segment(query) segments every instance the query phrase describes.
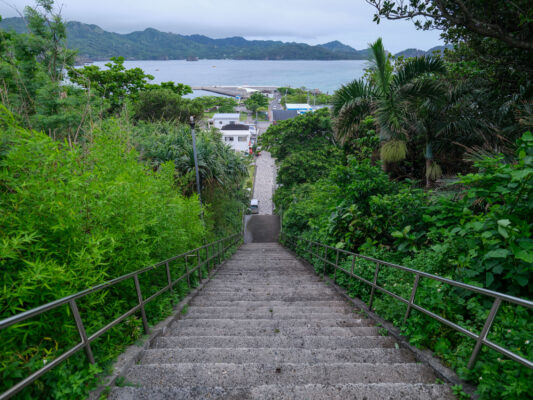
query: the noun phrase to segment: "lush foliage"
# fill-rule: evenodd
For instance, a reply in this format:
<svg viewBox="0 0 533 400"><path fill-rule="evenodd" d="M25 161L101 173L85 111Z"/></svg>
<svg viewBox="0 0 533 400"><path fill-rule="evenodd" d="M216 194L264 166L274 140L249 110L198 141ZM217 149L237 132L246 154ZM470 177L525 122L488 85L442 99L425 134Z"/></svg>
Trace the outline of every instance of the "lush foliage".
<svg viewBox="0 0 533 400"><path fill-rule="evenodd" d="M412 187L411 183L392 182L383 170L366 159L351 158L345 166L341 164L329 169L329 174L313 183L294 184L288 192L283 186L276 193L276 205L283 210L283 228L285 232L325 243L333 246L397 263L464 282L523 297L529 298L533 288L532 270L533 260L532 219L533 173L533 135L526 133L519 144L516 163L504 164L500 158L487 158L476 164L479 172L463 176L457 183L458 191L437 195ZM466 370L466 365L473 347L472 340L421 314L413 312L407 326L402 325L405 306L380 293L374 302L376 312L401 327L415 345L431 348L464 378L476 381L482 398L521 399L531 391L531 371L485 347L473 371ZM417 293L417 303L475 332L480 332L491 305L490 299L423 279ZM489 337L496 342L529 358L533 355L529 341L533 320L529 311L507 304L502 307ZM410 296L413 276L390 268L383 268L379 275L379 285L406 298ZM336 274L337 282L349 289L350 293L367 301L370 292L368 286L343 274ZM375 265L359 261L356 266L357 272L367 279L372 280ZM344 260L340 261L346 269L351 269L351 258ZM296 248L304 254L305 244L300 242ZM318 271L322 271L323 264L314 259ZM498 378L499 374L505 375L504 380Z"/></svg>
<svg viewBox="0 0 533 400"><path fill-rule="evenodd" d="M279 87L278 92L283 95L281 102L282 105L294 103L299 104L305 103L322 105L323 104L331 104L332 96L322 93L318 93L314 90L308 90L304 88Z"/></svg>
<svg viewBox="0 0 533 400"><path fill-rule="evenodd" d="M243 210L248 201L244 185L247 174L247 160L228 149L215 132L197 131L197 143L201 172L202 208L195 192L191 134L187 121L190 115L201 117L204 107L203 102L182 98L192 90L187 85L165 82L157 85L148 83L151 77L139 69L125 69L122 57L115 58L102 70L93 67L73 68L74 53L66 48L65 25L50 0L38 0L35 8L25 8L29 32L23 34L0 32L0 233L0 273L3 289L0 298L0 320L181 253L240 230ZM69 306L64 306L0 331L0 392L4 391L51 361L80 341ZM119 353L142 336L142 325L138 314L133 314L94 342L93 350L97 364L90 366L82 350L44 375L16 397L25 399L46 398L63 399L84 398ZM77 300L77 306L90 336L138 303L132 279ZM174 304L190 291L184 279L170 293L166 292L146 306L149 322L155 323L171 313ZM145 297L156 293L167 279L164 267L142 274L141 288ZM171 278L177 279L186 269L183 259L170 263ZM193 288L198 282L194 276L191 281ZM62 73L69 71L70 82Z"/></svg>
<svg viewBox="0 0 533 400"><path fill-rule="evenodd" d="M222 113L235 113L235 108L238 104L236 100L232 98L224 96L202 96L194 99L195 102L200 103L205 111L215 111Z"/></svg>
<svg viewBox="0 0 533 400"><path fill-rule="evenodd" d="M254 92L249 98L244 101L244 104L247 108L249 110L253 113L255 113L260 109L268 106L268 97L259 92Z"/></svg>
<svg viewBox="0 0 533 400"><path fill-rule="evenodd" d="M152 89L140 92L133 106L135 119L147 121L157 121L164 120L187 124L190 120L191 116L198 120L202 118L203 114L203 106L200 104L189 99L184 98L169 89Z"/></svg>
<svg viewBox="0 0 533 400"><path fill-rule="evenodd" d="M4 290L0 299L0 319L84 289L200 245L205 234L200 218L200 210L196 197L186 198L176 192L174 182L174 166L171 162L163 164L157 172L138 162L138 153L127 144L127 135L115 124L107 124L105 131L95 130L92 142L84 146L65 147L44 134L16 127L9 114L4 114L0 146L0 225L2 229L0 259ZM3 389L42 365L42 359L51 360L79 339L72 319L63 308L0 332L2 344L1 363ZM116 290L104 291L84 299L79 306L89 333L98 329L136 300L129 282ZM85 383L72 394L61 388L77 384L75 374L65 374L65 368L78 369L86 380L94 380L94 370L79 369L82 357L66 364L26 392L23 398L65 398L82 397L87 389ZM134 316L100 341L97 347L100 366L140 335L138 320ZM145 288L150 293L157 283L148 279ZM155 319L164 310L152 309ZM159 305L168 311L168 299Z"/></svg>
<svg viewBox="0 0 533 400"><path fill-rule="evenodd" d="M243 187L243 182L248 175L246 165L241 157L223 143L217 130L197 132L197 152L202 194L202 200L207 203L209 212L207 218L211 233L219 237L234 233L240 229L242 208L247 202L247 197ZM194 159L191 138L190 128L184 125L178 126L171 123L140 123L130 127L133 134L133 139L143 158L150 162L154 169L158 169L167 162L172 161L176 168L175 172L176 184L184 195L191 195L196 187L195 182Z"/></svg>

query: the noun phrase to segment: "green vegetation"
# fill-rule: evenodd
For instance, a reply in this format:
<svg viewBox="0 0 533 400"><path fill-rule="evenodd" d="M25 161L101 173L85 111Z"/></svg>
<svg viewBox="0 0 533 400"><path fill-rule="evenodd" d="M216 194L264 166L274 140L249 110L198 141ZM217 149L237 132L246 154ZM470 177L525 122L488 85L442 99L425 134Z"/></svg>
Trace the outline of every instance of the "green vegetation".
<svg viewBox="0 0 533 400"><path fill-rule="evenodd" d="M315 93L304 88L299 88L281 87L277 90L282 96L281 103L284 107L287 103L292 104L304 104L308 103L312 105L318 105L331 104L332 100L332 96L322 93Z"/></svg>
<svg viewBox="0 0 533 400"><path fill-rule="evenodd" d="M268 102L268 97L259 92L254 92L249 98L244 101L244 104L248 110L257 115L257 112L261 109L265 109L263 108L268 107L269 101Z"/></svg>
<svg viewBox="0 0 533 400"><path fill-rule="evenodd" d="M222 39L213 39L200 35L193 35L189 36L164 32L151 28L126 34L108 32L97 26L71 21L66 24L66 31L68 35L70 48L79 50L79 55L82 60L107 60L119 54L128 59L155 60L182 59L189 57L196 57L204 59L272 60L360 60L367 59L368 50L357 50L338 42L332 42L322 45L313 46L302 43L285 43L280 41L260 40L249 41L241 37L234 37ZM0 24L0 28L7 31L14 30L20 34L29 31L22 18L8 18Z"/></svg>
<svg viewBox="0 0 533 400"><path fill-rule="evenodd" d="M233 113L235 112L234 108L238 105L238 102L233 98L222 96L202 96L194 99L194 102L202 104L204 110L215 111L221 113Z"/></svg>
<svg viewBox="0 0 533 400"><path fill-rule="evenodd" d="M279 171L275 202L278 211L283 212L283 229L287 233L470 284L529 299L533 290L533 140L531 51L500 36L512 29L518 42L532 39L532 30L521 18L530 19L530 12L508 12L511 5L500 2L473 2L482 21L495 15L498 24L507 24L497 36L485 35L457 22L446 22L444 13L435 20L448 38L460 41L454 50L447 50L444 57L394 58L387 55L380 39L371 45L372 62L363 79L347 83L334 94L331 116L325 109L284 121L272 127L261 137L260 144L276 157ZM473 370L466 369L475 342L417 311L412 311L407 324L403 325L406 306L379 292L372 303L377 313L398 326L414 345L430 349L463 378L476 384L481 399L526 399L533 390L533 371L483 346ZM474 332L481 331L493 302L490 298L422 278L418 287L416 303ZM533 355L530 339L533 323L530 310L504 303L487 338L531 360ZM381 267L378 280L381 287L409 299L414 277L400 270ZM371 288L341 271L334 278L353 296L368 302ZM295 250L314 264L318 274L325 270L333 278L333 270L318 259L308 257L303 242L294 244ZM373 279L375 265L364 260L355 262L356 273L369 281ZM340 266L351 270L351 258L340 257ZM467 397L460 386L453 390L461 398ZM430 12L439 13L440 6L433 5ZM392 7L396 2L374 2ZM523 2L517 2L522 10L529 10ZM438 4L459 4L455 0Z"/></svg>
<svg viewBox="0 0 533 400"><path fill-rule="evenodd" d="M240 230L243 210L249 200L244 185L248 162L225 146L216 131L197 131L197 145L203 205L201 210L196 189L190 127L185 123L191 115L200 117L206 106L205 99L189 100L181 96L191 91L188 86L171 82L156 85L148 83L151 77L139 69L126 70L121 57L114 58L106 71L91 67L73 69L74 54L65 47L65 26L49 0L38 0L37 7L24 9L30 33L0 33L0 82L3 88L0 109L0 274L4 289L0 297L0 320L181 253ZM57 357L80 340L69 307L62 307L0 331L0 392L4 391ZM93 351L97 364L90 365L82 351L61 364L16 396L22 399L63 399L84 398L113 360L127 346L142 338L142 324L138 315L134 314L95 341ZM78 299L77 304L88 333L93 333L138 303L132 280ZM171 313L173 305L190 291L184 279L170 293L166 292L145 307L150 323L155 323ZM167 279L163 268L145 273L140 280L144 296L155 293ZM170 264L171 274L174 280L186 271L183 259ZM66 82L64 70L75 84ZM191 282L193 287L198 283L195 276Z"/></svg>

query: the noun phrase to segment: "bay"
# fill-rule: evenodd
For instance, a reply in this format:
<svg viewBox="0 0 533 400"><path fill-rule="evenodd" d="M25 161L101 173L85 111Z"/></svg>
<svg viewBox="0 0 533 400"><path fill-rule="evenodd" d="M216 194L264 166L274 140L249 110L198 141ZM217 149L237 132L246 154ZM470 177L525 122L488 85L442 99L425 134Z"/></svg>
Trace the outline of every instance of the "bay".
<svg viewBox="0 0 533 400"><path fill-rule="evenodd" d="M183 60L153 61L149 60L140 60L136 61L125 61L124 65L127 69L137 67L154 76L154 83L172 81L186 84L192 86L276 86L305 87L309 89L318 89L325 93L331 94L342 85L362 76L368 62L363 60L309 61L305 60L286 60L282 61L264 60L202 60L191 62ZM207 92L195 93L192 97L209 94ZM104 67L105 62L95 62L94 65Z"/></svg>

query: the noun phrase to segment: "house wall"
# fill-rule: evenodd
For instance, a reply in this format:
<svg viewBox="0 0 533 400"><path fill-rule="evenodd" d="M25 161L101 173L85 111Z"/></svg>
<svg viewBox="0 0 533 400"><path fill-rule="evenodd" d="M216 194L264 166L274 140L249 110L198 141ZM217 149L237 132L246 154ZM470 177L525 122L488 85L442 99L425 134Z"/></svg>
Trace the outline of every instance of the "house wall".
<svg viewBox="0 0 533 400"><path fill-rule="evenodd" d="M237 124L240 122L238 117L235 119L213 119L213 127L220 129L223 126L229 124Z"/></svg>
<svg viewBox="0 0 533 400"><path fill-rule="evenodd" d="M248 153L249 149L250 136L248 133L245 135L241 134L239 135L235 133L239 131L222 131L222 139L224 143L230 145L230 147L236 151L242 151ZM234 140L230 140L231 137Z"/></svg>

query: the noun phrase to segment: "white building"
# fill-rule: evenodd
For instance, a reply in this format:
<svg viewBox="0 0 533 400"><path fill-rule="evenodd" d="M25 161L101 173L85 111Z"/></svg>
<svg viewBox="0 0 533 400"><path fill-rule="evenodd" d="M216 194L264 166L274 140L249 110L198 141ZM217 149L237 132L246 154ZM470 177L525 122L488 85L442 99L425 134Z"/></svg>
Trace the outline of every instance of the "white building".
<svg viewBox="0 0 533 400"><path fill-rule="evenodd" d="M240 120L240 114L238 113L216 113L210 121L210 126L216 128L220 129L224 126L230 124L238 124Z"/></svg>
<svg viewBox="0 0 533 400"><path fill-rule="evenodd" d="M220 131L222 135L222 140L232 148L236 151L241 151L247 153L249 152L251 135L250 128L248 125L231 123L221 127Z"/></svg>
<svg viewBox="0 0 533 400"><path fill-rule="evenodd" d="M287 105L286 103L286 110L293 110L297 111L298 114L304 114L304 113L312 111L312 107L308 104L292 104L288 103Z"/></svg>

